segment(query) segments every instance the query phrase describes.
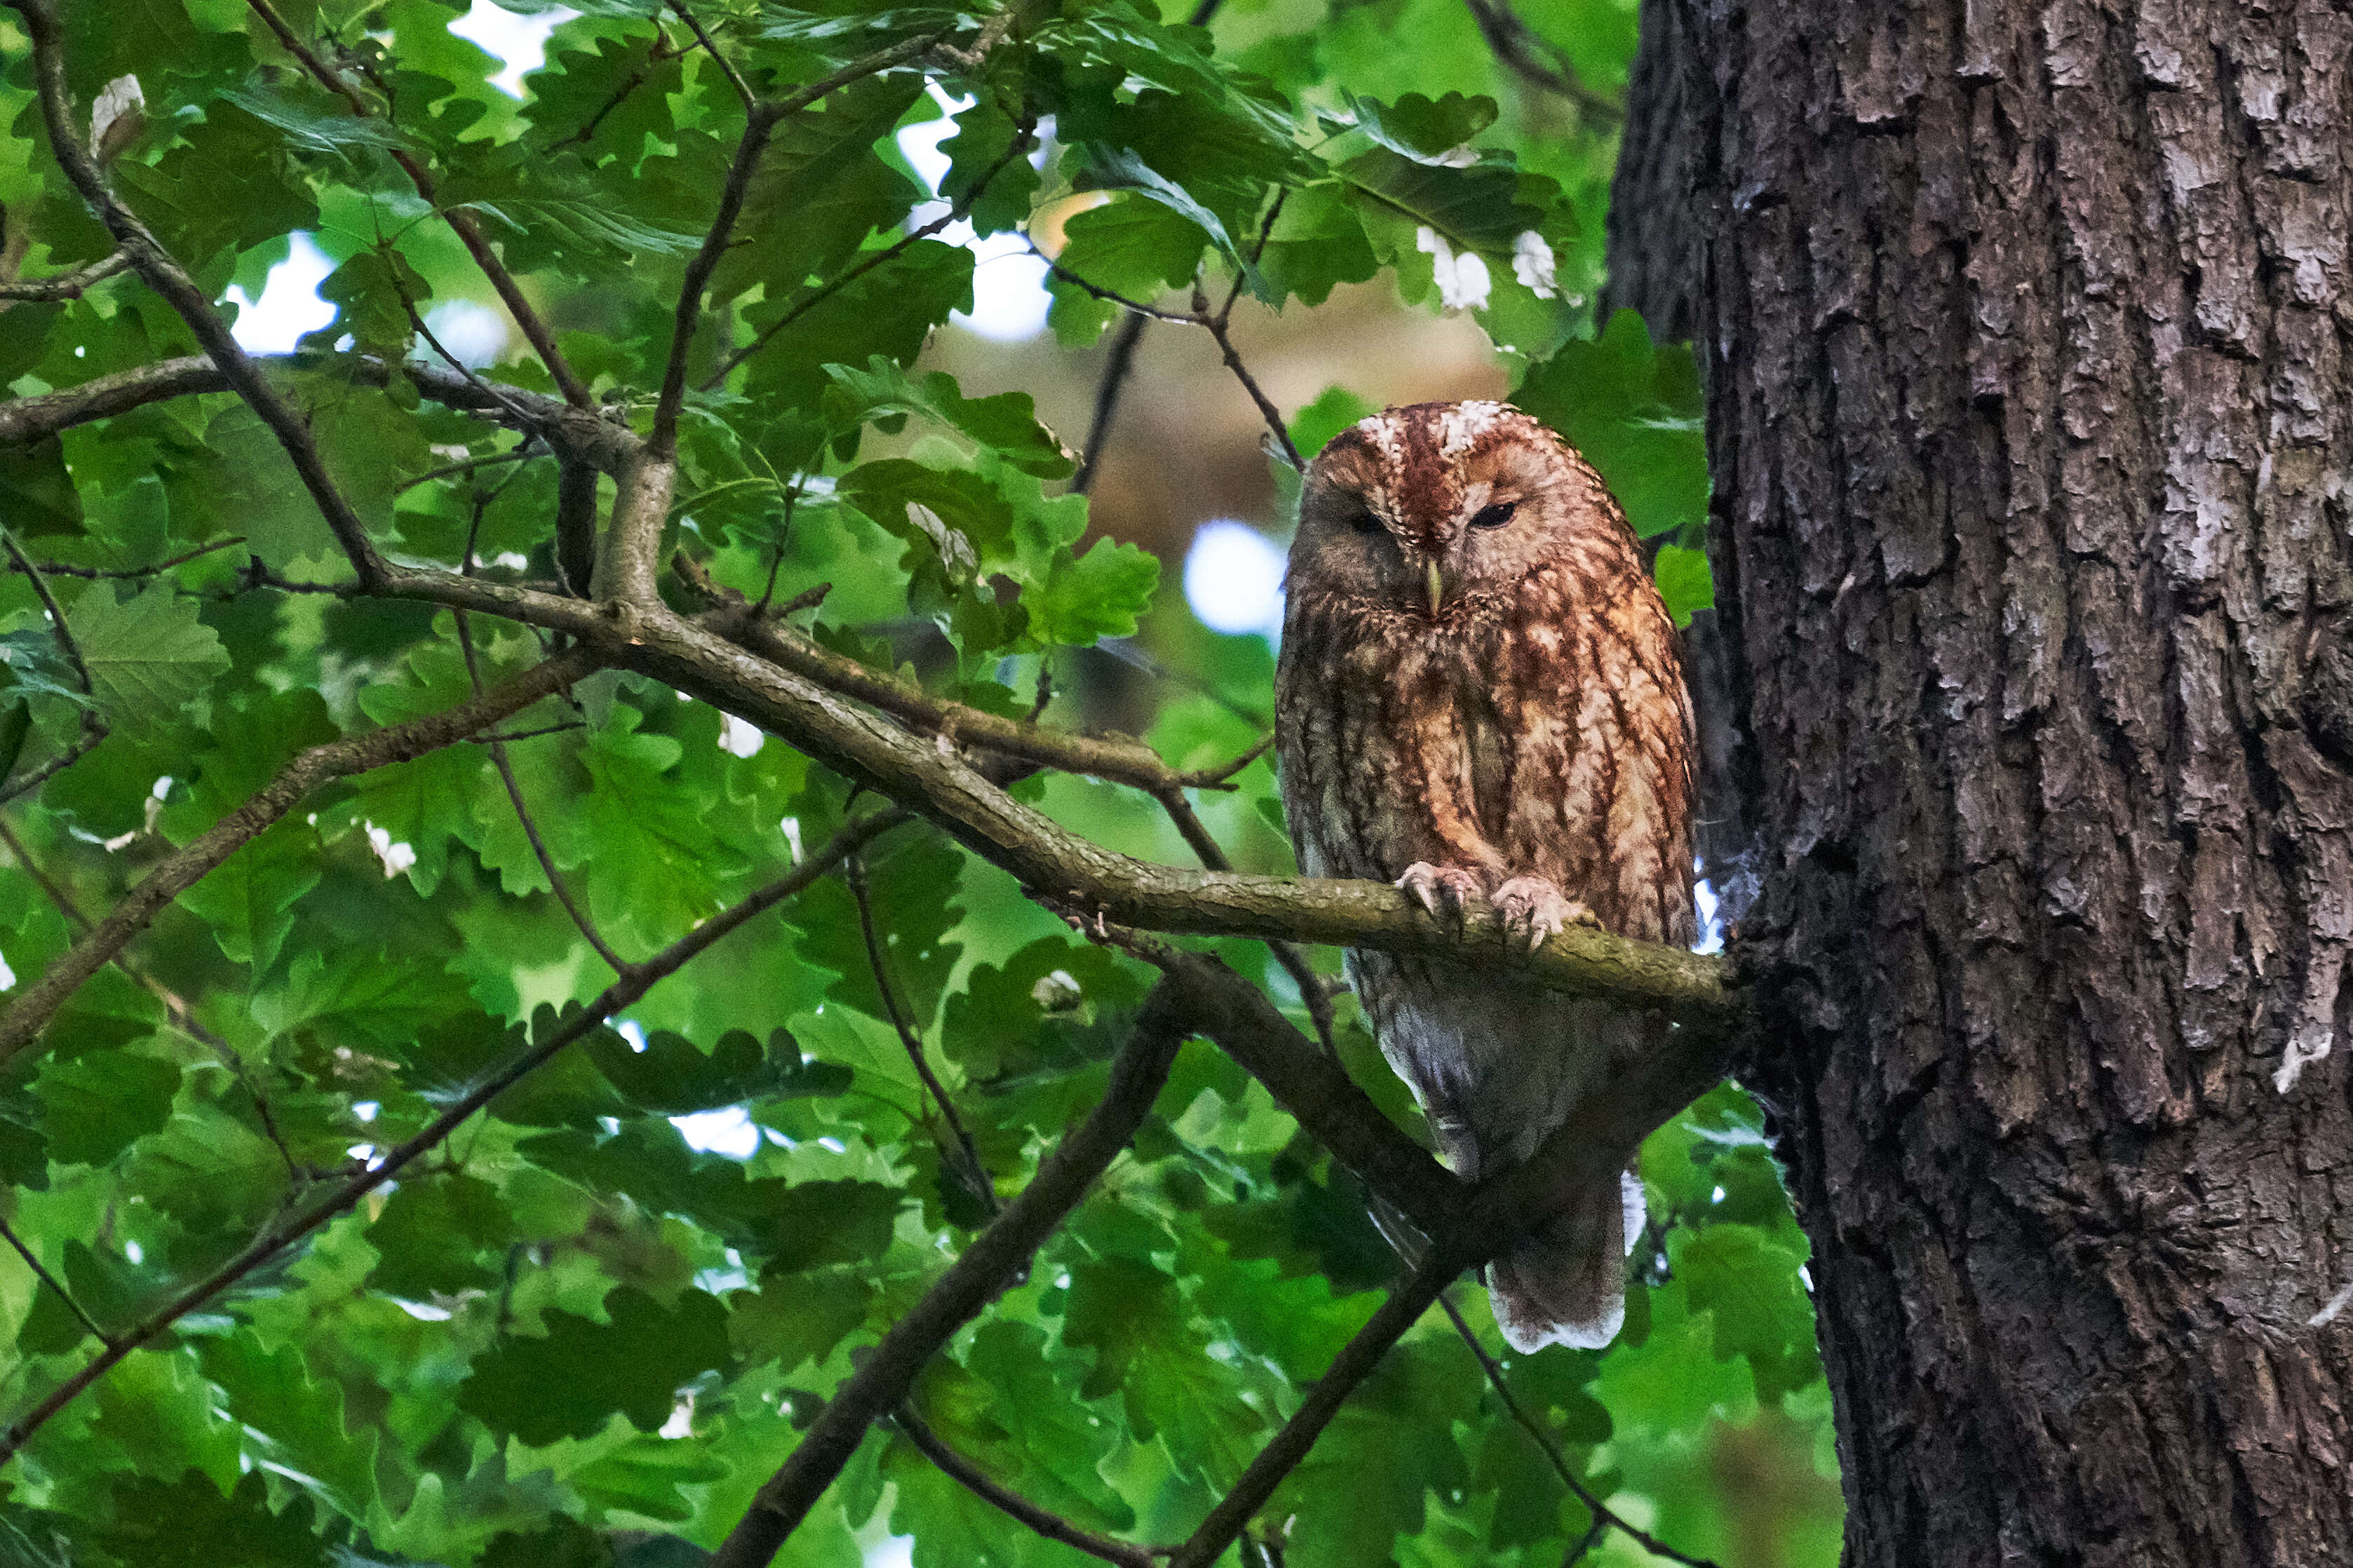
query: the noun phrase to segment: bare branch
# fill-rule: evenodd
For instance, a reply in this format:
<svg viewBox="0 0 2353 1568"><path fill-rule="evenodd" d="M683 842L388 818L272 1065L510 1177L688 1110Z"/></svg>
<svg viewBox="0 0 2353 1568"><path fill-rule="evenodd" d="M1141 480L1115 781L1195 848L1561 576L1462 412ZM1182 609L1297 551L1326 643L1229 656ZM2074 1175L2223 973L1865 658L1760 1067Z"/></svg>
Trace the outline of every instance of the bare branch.
<svg viewBox="0 0 2353 1568"><path fill-rule="evenodd" d="M32 43L41 105L53 152L66 175L102 221L147 284L170 304L229 383L275 434L364 584L381 583L387 568L360 521L326 470L308 426L272 389L236 342L206 294L139 219L111 194L72 119L54 0L6 0L24 18Z"/></svg>
<svg viewBox="0 0 2353 1568"><path fill-rule="evenodd" d="M994 1480L945 1441L909 1407L904 1406L891 1419L893 1426L940 1470L977 1497L1048 1539L1060 1542L1092 1556L1129 1568L1156 1568L1158 1558L1167 1555L1167 1550L1139 1547L1089 1531L1040 1507Z"/></svg>
<svg viewBox="0 0 2353 1568"><path fill-rule="evenodd" d="M1355 1388L1371 1373L1386 1352L1420 1317L1465 1264L1455 1253L1443 1251L1393 1292L1312 1387L1299 1409L1252 1461L1240 1479L1171 1559L1170 1568L1210 1568L1282 1480L1305 1458L1314 1441Z"/></svg>
<svg viewBox="0 0 2353 1568"><path fill-rule="evenodd" d="M153 1340L184 1317L201 1309L299 1241L347 1211L448 1138L476 1112L740 927L814 883L845 856L909 817L894 807L847 826L800 867L705 922L616 980L585 1007L451 1102L421 1131L387 1151L364 1171L355 1172L299 1212L274 1224L217 1269L133 1327L108 1342L108 1348L0 1434L0 1465L6 1462L39 1427L133 1351Z"/></svg>
<svg viewBox="0 0 2353 1568"><path fill-rule="evenodd" d="M1129 1040L1115 1058L1104 1099L1041 1164L1036 1177L974 1241L838 1390L782 1468L763 1485L750 1510L730 1533L712 1559L713 1568L762 1568L852 1457L871 1423L900 1407L931 1356L1016 1278L1122 1151L1151 1110L1188 1029L1165 985L1148 998Z"/></svg>
<svg viewBox="0 0 2353 1568"><path fill-rule="evenodd" d="M471 703L412 722L313 747L301 753L264 786L200 837L162 860L84 938L49 964L0 1016L0 1065L26 1048L72 994L151 921L165 904L280 818L309 791L326 781L419 756L500 721L597 668L596 657L582 649L546 661Z"/></svg>
<svg viewBox="0 0 2353 1568"><path fill-rule="evenodd" d="M853 854L845 861L845 879L857 910L860 931L874 982L888 1016L923 1087L939 1105L964 1163L965 1182L991 1215L1001 1211L991 1176L982 1161L976 1143L957 1112L948 1092L930 1067L921 1037L905 1013L890 975L884 948L875 924L863 856Z"/></svg>
<svg viewBox="0 0 2353 1568"><path fill-rule="evenodd" d="M38 279L0 281L0 301L54 301L79 298L90 288L132 267L132 258L120 248L104 258L74 270Z"/></svg>
<svg viewBox="0 0 2353 1568"><path fill-rule="evenodd" d="M1154 794L1186 788L1231 788L1230 776L1265 750L1264 742L1236 762L1204 770L1177 770L1140 742L1125 737L1087 737L1050 730L933 696L829 649L770 618L751 616L742 595L717 584L700 563L680 554L673 566L689 589L723 608L721 624L730 637L772 661L890 713L927 734L1054 768L1132 785ZM801 607L797 600L777 615Z"/></svg>
<svg viewBox="0 0 2353 1568"><path fill-rule="evenodd" d="M462 206L440 210L440 216L460 240L550 374L567 404L585 408L592 403L587 391L557 348L548 328L489 243L474 214ZM281 44L320 84L342 98L356 119L375 118L375 110L366 97L310 48L268 0L248 0L248 5L262 19ZM438 184L429 169L407 150L396 146L389 151L422 198L437 205Z"/></svg>
<svg viewBox="0 0 2353 1568"><path fill-rule="evenodd" d="M419 361L397 367L422 395L449 407L482 416L544 440L562 456L609 473L618 473L641 443L627 427L551 397L503 384L491 384ZM150 403L237 388L218 365L203 356L186 356L103 376L62 391L0 402L0 445L28 445L82 424L118 416ZM363 384L383 385L393 371L378 358L303 353L289 355L250 357L258 368L321 368Z"/></svg>

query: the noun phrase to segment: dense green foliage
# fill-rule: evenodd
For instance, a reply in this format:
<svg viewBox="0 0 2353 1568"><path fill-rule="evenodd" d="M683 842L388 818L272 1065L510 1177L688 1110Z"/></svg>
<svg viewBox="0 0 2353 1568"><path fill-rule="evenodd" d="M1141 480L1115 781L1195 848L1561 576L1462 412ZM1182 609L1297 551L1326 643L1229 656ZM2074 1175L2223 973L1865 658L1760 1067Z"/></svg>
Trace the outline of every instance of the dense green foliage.
<svg viewBox="0 0 2353 1568"><path fill-rule="evenodd" d="M1098 1094L1151 974L1076 934L1002 872L921 824L878 839L864 858L881 973L842 877L818 879L657 985L348 1212L131 1353L33 1434L0 1476L0 1563L520 1565L680 1563L715 1544L822 1400ZM1180 767L1243 754L1260 738L1272 657L1258 637L1219 638L1155 595L1159 563L1131 544L1089 542L1084 500L1062 494L1074 464L1019 394L970 398L915 362L928 336L970 299L973 254L937 234L897 130L940 117L926 78L969 105L944 148L945 195L983 236L1079 192L1110 194L1069 219L1059 260L1093 288L1182 311L1196 279L1248 308L1314 305L1340 283L1388 279L1409 305L1488 280L1481 315L1525 402L1578 442L1649 534L1672 535L1658 574L1682 614L1706 602L1696 391L1688 354L1655 348L1630 316L1591 334L1612 136L1499 65L1471 15L1448 0L1229 0L1211 30L1176 25L1129 0L1029 4L1001 39L983 17L934 6L690 6L754 91L771 98L906 39L956 48L905 53L784 121L719 260L681 424L681 471L667 547L777 603L830 583L797 616L824 644L999 714L1027 716L1042 668L1060 691L1047 721L1080 728L1102 638L1140 638L1180 673L1154 687L1146 740ZM522 816L486 744L460 742L312 791L176 900L0 1069L0 1215L50 1278L0 1252L0 1420L23 1417L101 1349L320 1190L410 1136L613 977L550 882L623 961L646 960L872 809L844 780L776 741L754 748L713 707L609 671L503 725ZM438 364L415 323L440 303L495 302L441 213L471 213L613 417L644 427L688 260L709 232L745 110L708 50L652 0L580 0L520 102L436 0L284 0L276 10L371 110L312 80L243 0L80 0L66 9L68 82L82 114L119 78L135 76L144 121L101 137L109 182L206 289L259 293L291 235L309 232L337 265L322 292L339 309L294 362L271 372L312 429L329 470L396 559L553 584L558 475L545 449L369 368L367 355ZM305 747L439 712L537 658L531 629L429 605L297 590L351 581L351 567L266 424L233 393L151 401L52 438L0 446L0 519L47 568L0 576L0 765L15 786L72 761L1 808L0 946L17 998L151 868L225 816ZM1236 1066L1190 1043L1136 1144L1036 1260L930 1367L913 1401L941 1436L1002 1484L1085 1527L1142 1542L1182 1540L1397 1276L1363 1190ZM1748 1101L1720 1089L1651 1139L1651 1203L1626 1331L1610 1350L1507 1359L1516 1395L1597 1494L1684 1551L1732 1564L1825 1564L1836 1555L1827 1403L1802 1279L1804 1250ZM1357 1392L1264 1514L1265 1532L1293 1567L1559 1562L1591 1519L1434 1311ZM913 1537L914 1562L1071 1563L881 1426L780 1560L851 1565L883 1528ZM137 276L0 312L0 377L19 398L196 351L186 325ZM21 26L4 27L7 258L25 277L66 271L114 248L52 156ZM1011 786L1100 843L1190 863L1159 805L1136 790L1042 773ZM1622 80L1631 8L1549 0L1525 19L1600 94ZM1229 793L1197 792L1208 827L1239 867L1286 872L1272 775L1262 760ZM1344 997L1337 1043L1356 1080L1417 1128L1411 1106ZM987 1178L986 1191L892 1026L898 1007L944 1084ZM1120 307L1060 279L1053 329L1090 345ZM1213 944L1304 1022L1297 988L1260 943ZM1309 449L1361 410L1345 387L1289 412ZM493 380L552 393L556 384L520 341ZM1473 1282L1452 1294L1491 1352L1501 1349ZM1623 1532L1592 1561L1639 1562Z"/></svg>

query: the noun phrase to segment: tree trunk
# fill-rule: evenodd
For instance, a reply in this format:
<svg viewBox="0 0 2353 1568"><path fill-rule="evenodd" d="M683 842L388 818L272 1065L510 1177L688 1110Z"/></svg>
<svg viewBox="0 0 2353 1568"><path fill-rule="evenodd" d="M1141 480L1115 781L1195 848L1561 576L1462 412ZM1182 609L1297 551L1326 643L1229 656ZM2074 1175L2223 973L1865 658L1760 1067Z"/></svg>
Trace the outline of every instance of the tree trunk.
<svg viewBox="0 0 2353 1568"><path fill-rule="evenodd" d="M2344 961L2353 931L2353 276L2348 276L2353 16L2320 0L1908 0L1798 5L1649 0L1616 208L1618 299L1689 323L1709 375L1715 559L1727 689L1752 740L1764 895L1748 920L1783 1025L1749 1077L1777 1112L1805 1226L1848 1487L1852 1568L2008 1564L2337 1564L2353 1553L2353 1225L2340 1216L2353 1187Z"/></svg>

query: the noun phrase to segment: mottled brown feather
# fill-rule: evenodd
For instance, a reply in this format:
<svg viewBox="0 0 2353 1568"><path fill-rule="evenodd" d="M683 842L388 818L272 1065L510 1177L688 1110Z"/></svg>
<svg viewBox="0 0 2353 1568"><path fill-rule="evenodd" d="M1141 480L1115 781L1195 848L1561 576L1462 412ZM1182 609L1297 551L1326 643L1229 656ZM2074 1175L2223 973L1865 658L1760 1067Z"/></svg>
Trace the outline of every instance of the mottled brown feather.
<svg viewBox="0 0 2353 1568"><path fill-rule="evenodd" d="M1619 935L1686 944L1695 934L1691 892L1692 720L1672 626L1620 510L1591 468L1544 425L1503 405L1472 403L1394 408L1336 436L1310 468L1292 562L1277 687L1278 752L1289 823L1304 870L1395 881L1419 862L1468 872L1489 895L1514 878L1541 877ZM1593 1068L1612 1038L1655 1037L1664 1025L1542 990L1514 977L1514 957L1500 951L1488 963L1430 963L1352 952L1350 972L1387 1056L1420 1098L1449 1161L1468 1176L1525 1158L1595 1088ZM1490 1272L1499 1319L1516 1345L1606 1342L1621 1315L1623 1213L1567 1214L1525 1240ZM1469 527L1482 508L1506 501L1516 508L1502 527ZM1430 564L1438 563L1446 597L1433 613L1428 587Z"/></svg>

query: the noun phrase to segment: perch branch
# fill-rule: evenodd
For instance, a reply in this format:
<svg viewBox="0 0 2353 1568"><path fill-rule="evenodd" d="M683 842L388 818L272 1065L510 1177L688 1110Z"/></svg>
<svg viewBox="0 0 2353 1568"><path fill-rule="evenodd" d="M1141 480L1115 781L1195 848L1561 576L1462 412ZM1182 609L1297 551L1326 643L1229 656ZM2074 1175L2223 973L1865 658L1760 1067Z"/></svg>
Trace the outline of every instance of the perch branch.
<svg viewBox="0 0 2353 1568"><path fill-rule="evenodd" d="M631 668L735 715L848 778L926 816L1047 902L1141 929L1306 942L1453 957L1553 989L1653 1010L1683 1026L1684 1049L1720 1061L1729 1035L1746 1024L1747 998L1732 981L1726 959L1573 926L1526 954L1490 906L1475 899L1460 916L1430 914L1397 889L1375 882L1176 870L1103 849L1019 801L951 749L735 643L715 623L682 616L656 603L627 611L515 584L412 568L387 584L386 594L480 611L576 637L599 650L607 665Z"/></svg>
<svg viewBox="0 0 2353 1568"><path fill-rule="evenodd" d="M1130 1038L1115 1058L1103 1100L1041 1164L1036 1177L973 1242L837 1391L783 1467L763 1485L752 1506L717 1551L712 1568L763 1568L853 1455L872 1421L902 1406L916 1377L935 1352L1011 1282L1117 1156L1150 1111L1187 1030L1182 1011L1164 986L1148 998Z"/></svg>
<svg viewBox="0 0 2353 1568"><path fill-rule="evenodd" d="M712 918L614 982L543 1040L529 1047L450 1103L422 1130L386 1152L367 1170L355 1172L302 1210L273 1225L225 1264L132 1328L108 1341L106 1349L0 1434L0 1465L5 1465L41 1426L134 1350L155 1339L177 1321L204 1307L294 1244L352 1208L424 1154L444 1142L459 1126L524 1077L638 1000L652 988L741 926L814 883L845 856L908 817L894 807L845 826L822 848L792 872Z"/></svg>

